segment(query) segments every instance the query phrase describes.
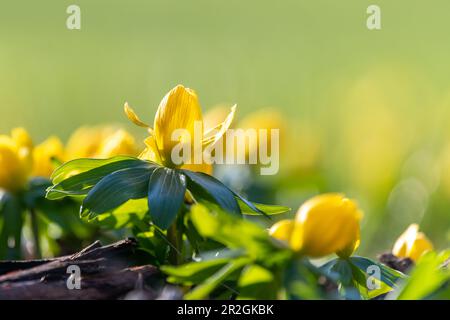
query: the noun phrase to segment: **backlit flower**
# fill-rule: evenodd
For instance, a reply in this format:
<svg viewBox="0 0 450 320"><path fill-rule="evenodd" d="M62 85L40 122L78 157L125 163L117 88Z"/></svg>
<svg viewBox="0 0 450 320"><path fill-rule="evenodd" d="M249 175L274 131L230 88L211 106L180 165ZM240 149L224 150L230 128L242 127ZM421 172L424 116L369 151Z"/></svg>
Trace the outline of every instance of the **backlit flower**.
<svg viewBox="0 0 450 320"><path fill-rule="evenodd" d="M430 240L426 237L424 233L419 232L419 226L416 224L411 224L407 229L397 240L394 246L392 253L398 257L405 258L409 258L416 261L425 253L433 250L433 245Z"/></svg>
<svg viewBox="0 0 450 320"><path fill-rule="evenodd" d="M293 250L310 257L320 257L335 253L342 257L348 257L358 248L360 241L360 231L359 222L362 217L362 213L354 201L347 198L340 194L323 194L312 198L305 202L299 209L294 220L283 220L275 224L270 230L270 234L277 239L287 242Z"/></svg>
<svg viewBox="0 0 450 320"><path fill-rule="evenodd" d="M229 127L234 117L235 107L233 107L228 115L223 122L204 132L204 126L201 108L196 93L191 89L178 85L167 93L160 103L154 121L153 129L139 118L129 105L125 104L125 112L128 118L134 123L139 126L147 128L150 135L145 141L146 149L141 153L140 158L153 161L170 168L175 168L179 167L195 171L210 173L212 168L210 164L205 164L202 157L200 162L195 161L195 157L199 152L203 152L205 147L216 143L223 135ZM180 164L175 164L172 158L172 150L181 143L189 144L191 151L191 160ZM179 136L177 140L173 138L173 134L180 129L187 134ZM196 134L200 134L201 142L200 146L195 145Z"/></svg>
<svg viewBox="0 0 450 320"><path fill-rule="evenodd" d="M32 142L27 132L22 128L17 128L12 131L11 136L4 135L0 135L0 189L4 189L8 191L16 191L24 188L31 170L32 161L31 154Z"/></svg>

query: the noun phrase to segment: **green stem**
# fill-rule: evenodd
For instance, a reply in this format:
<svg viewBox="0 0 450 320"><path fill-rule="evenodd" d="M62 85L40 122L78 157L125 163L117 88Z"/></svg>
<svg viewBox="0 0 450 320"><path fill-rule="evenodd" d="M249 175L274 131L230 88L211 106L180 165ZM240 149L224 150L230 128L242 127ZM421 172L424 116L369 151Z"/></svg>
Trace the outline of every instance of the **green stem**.
<svg viewBox="0 0 450 320"><path fill-rule="evenodd" d="M29 209L31 218L31 225L34 243L34 254L35 258L39 259L42 257L40 244L39 237L39 231L37 217L36 211L33 209Z"/></svg>
<svg viewBox="0 0 450 320"><path fill-rule="evenodd" d="M180 265L182 262L182 236L181 232L178 231L177 225L177 221L173 221L175 222L171 225L167 231L167 237L170 243L169 260L169 262L173 265Z"/></svg>

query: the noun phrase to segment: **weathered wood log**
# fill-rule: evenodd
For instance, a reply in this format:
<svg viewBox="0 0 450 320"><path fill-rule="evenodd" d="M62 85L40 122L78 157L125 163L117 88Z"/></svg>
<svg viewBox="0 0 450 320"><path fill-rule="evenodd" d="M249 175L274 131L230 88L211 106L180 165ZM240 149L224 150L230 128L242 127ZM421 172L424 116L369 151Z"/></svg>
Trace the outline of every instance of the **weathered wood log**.
<svg viewBox="0 0 450 320"><path fill-rule="evenodd" d="M396 256L391 253L383 253L378 256L378 260L389 267L394 269L403 273L407 273L414 265L414 261L408 258L400 258Z"/></svg>
<svg viewBox="0 0 450 320"><path fill-rule="evenodd" d="M151 265L135 265L140 259L137 249L136 241L132 239L127 239L103 247L98 241L72 255L45 260L19 261L10 261L0 262L0 299L119 299L138 287L142 297L155 299L157 294L148 288L145 284L161 284L161 277L157 268ZM73 288L67 283L74 278L69 279L68 267L76 265L80 271L80 289Z"/></svg>

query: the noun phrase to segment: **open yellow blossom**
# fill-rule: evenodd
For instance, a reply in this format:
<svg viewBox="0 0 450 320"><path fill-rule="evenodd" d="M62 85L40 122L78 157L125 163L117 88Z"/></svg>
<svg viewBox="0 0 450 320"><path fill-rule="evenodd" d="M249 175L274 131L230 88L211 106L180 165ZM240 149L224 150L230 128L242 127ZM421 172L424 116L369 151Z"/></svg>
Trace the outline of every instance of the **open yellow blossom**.
<svg viewBox="0 0 450 320"><path fill-rule="evenodd" d="M195 164L194 155L200 151L203 152L204 148L216 143L223 135L229 127L234 117L235 107L233 107L228 115L223 122L204 132L203 128L204 126L201 108L196 93L191 89L178 85L167 93L160 103L154 121L154 125L153 129L141 120L126 102L124 107L127 117L136 125L147 128L150 135L145 141L146 149L141 153L140 158L150 160L171 168L180 167L194 171L198 171L210 173L212 166L203 162ZM192 150L191 149L192 160L186 163L179 165L174 164L172 160L172 150L180 143L190 143ZM197 149L193 141L198 130L199 130L202 138L201 145L201 151ZM182 136L177 140L173 139L172 134L178 129L183 129L188 135Z"/></svg>
<svg viewBox="0 0 450 320"><path fill-rule="evenodd" d="M60 139L55 136L51 136L33 149L33 168L32 175L42 177L50 177L52 173L55 168L54 160L57 160L61 162L65 160L64 147Z"/></svg>
<svg viewBox="0 0 450 320"><path fill-rule="evenodd" d="M314 257L320 257L335 253L342 257L348 257L358 248L360 241L360 228L359 223L362 217L362 213L354 201L347 198L340 194L323 194L312 198L305 202L299 209L294 220L283 220L274 225L270 230L270 234L274 237L286 242L296 251L307 256Z"/></svg>
<svg viewBox="0 0 450 320"><path fill-rule="evenodd" d="M416 224L411 224L407 229L397 240L394 246L392 253L398 257L405 258L409 258L416 261L425 253L433 250L433 246L430 240L426 237L424 233L419 232L419 226Z"/></svg>
<svg viewBox="0 0 450 320"><path fill-rule="evenodd" d="M6 135L0 135L0 189L2 189L13 192L19 190L25 186L28 177L30 173L32 164L31 155L32 142L27 132L22 128L17 128L12 130L11 137Z"/></svg>
<svg viewBox="0 0 450 320"><path fill-rule="evenodd" d="M66 146L66 160L70 160L80 158L106 158L118 155L137 155L137 149L134 138L129 133L122 129L118 129L111 126L99 126L97 127L81 127L74 132L69 139Z"/></svg>

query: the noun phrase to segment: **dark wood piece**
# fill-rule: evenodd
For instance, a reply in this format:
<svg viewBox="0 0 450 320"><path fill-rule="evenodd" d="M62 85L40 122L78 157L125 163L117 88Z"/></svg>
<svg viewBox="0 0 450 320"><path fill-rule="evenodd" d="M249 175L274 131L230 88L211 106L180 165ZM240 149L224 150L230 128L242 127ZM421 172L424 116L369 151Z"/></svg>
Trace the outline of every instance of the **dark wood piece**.
<svg viewBox="0 0 450 320"><path fill-rule="evenodd" d="M140 293L139 297L156 298L157 294L148 288L146 284L162 285L161 277L157 268L151 265L138 265L139 257L136 240L126 239L109 245L103 246L97 241L79 252L72 255L44 260L16 261L8 261L0 262L0 299L116 299L124 297L131 291L135 292L137 287ZM68 289L67 282L70 275L66 269L72 265L77 265L81 271L81 289Z"/></svg>

